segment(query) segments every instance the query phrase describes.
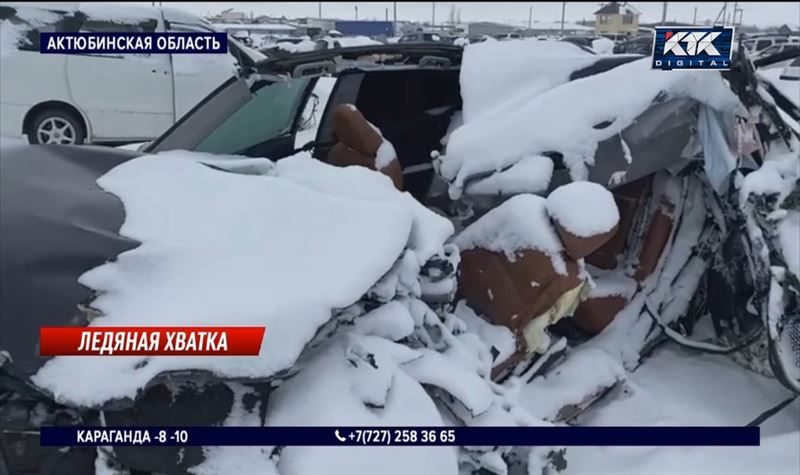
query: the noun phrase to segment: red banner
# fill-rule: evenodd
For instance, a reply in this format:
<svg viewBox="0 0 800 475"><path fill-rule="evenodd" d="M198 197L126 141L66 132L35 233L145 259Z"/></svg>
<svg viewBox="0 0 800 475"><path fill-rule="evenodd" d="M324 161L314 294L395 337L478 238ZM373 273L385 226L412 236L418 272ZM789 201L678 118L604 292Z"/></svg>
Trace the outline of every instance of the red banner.
<svg viewBox="0 0 800 475"><path fill-rule="evenodd" d="M40 355L45 356L71 355L138 356L170 355L183 356L214 355L219 356L258 356L266 327L40 327Z"/></svg>

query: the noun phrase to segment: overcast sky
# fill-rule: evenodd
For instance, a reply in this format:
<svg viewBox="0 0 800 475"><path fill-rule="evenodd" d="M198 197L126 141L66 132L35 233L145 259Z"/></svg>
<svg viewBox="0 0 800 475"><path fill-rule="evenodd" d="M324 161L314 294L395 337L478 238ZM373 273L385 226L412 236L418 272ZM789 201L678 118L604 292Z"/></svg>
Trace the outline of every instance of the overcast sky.
<svg viewBox="0 0 800 475"><path fill-rule="evenodd" d="M451 7L459 9L462 22L491 21L527 26L529 9L533 6L533 21L560 21L562 2L435 2L436 23L447 20ZM318 15L319 2L163 2L164 6L180 8L201 15L217 13L227 8L233 8L248 14L252 11L254 15L266 14L275 16L300 17ZM800 1L788 2L740 2L739 7L743 9L743 23L761 26L775 26L785 23L800 24ZM392 20L393 2L321 2L323 16L354 20L357 5L359 19L384 19L388 8L388 18ZM692 22L696 6L698 23L716 18L725 2L668 2L667 19L671 21ZM397 2L397 20L430 21L433 13L432 2ZM598 2L574 3L566 2L566 20L571 21L590 20L594 18L593 12L604 3ZM661 21L663 2L630 2L643 13L640 22L645 23ZM730 9L735 2L728 2ZM152 2L129 2L150 4Z"/></svg>

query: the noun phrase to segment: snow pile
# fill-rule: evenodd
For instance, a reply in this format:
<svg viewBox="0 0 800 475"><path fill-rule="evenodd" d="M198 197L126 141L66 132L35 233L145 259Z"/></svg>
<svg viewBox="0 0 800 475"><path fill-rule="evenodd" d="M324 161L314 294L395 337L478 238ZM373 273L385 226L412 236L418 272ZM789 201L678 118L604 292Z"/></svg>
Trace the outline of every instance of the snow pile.
<svg viewBox="0 0 800 475"><path fill-rule="evenodd" d="M61 18L60 14L39 8L22 5L14 5L12 8L16 11L13 22L9 19L0 20L0 58L4 59L14 55L18 52L18 46L31 44L26 35L39 33L30 33L37 28L57 22Z"/></svg>
<svg viewBox="0 0 800 475"><path fill-rule="evenodd" d="M91 305L105 314L91 323L98 326L266 325L267 331L259 357L57 357L47 363L34 377L35 383L51 391L60 400L93 406L114 398L132 397L154 377L166 371L194 369L207 370L224 377L267 378L288 370L320 327L330 319L333 310L353 304L390 270L405 248L421 263L441 250L444 241L452 231L451 224L392 187L390 181L380 174L361 167L336 168L302 155L269 167L269 176L240 175L212 169L198 162L196 153L174 152L165 156L147 156L119 165L97 181L106 190L120 197L127 216L119 234L141 241L142 245L84 274L78 281L100 293Z"/></svg>
<svg viewBox="0 0 800 475"><path fill-rule="evenodd" d="M791 397L787 390L774 380L746 371L723 356L698 354L670 346L659 350L628 378L624 386L609 395L608 401L592 409L579 419L578 424L590 426L743 426L762 412ZM800 401L795 401L761 425L761 438L759 447L574 447L567 449L570 473L578 475L600 474L663 475L682 473L722 473L732 475L759 473L768 474L796 474L800 468Z"/></svg>
<svg viewBox="0 0 800 475"><path fill-rule="evenodd" d="M565 230L578 237L590 237L609 232L616 226L619 220L619 213L612 193L599 184L584 181L571 183L561 186L550 193L546 200L546 210L550 217L562 226Z"/></svg>
<svg viewBox="0 0 800 475"><path fill-rule="evenodd" d="M743 208L751 195L777 195L778 205L791 193L795 186L796 181L800 178L800 161L794 152L789 153L768 158L759 169L752 172L745 176L740 189L740 204Z"/></svg>
<svg viewBox="0 0 800 475"><path fill-rule="evenodd" d="M516 341L515 337L509 328L501 325L493 325L483 318L479 316L463 300L458 302L454 313L465 322L467 330L479 336L483 342L496 349L498 353L494 361L499 362L504 361L512 355L516 350Z"/></svg>
<svg viewBox="0 0 800 475"><path fill-rule="evenodd" d="M420 265L441 250L441 245L453 232L453 226L449 221L424 207L408 193L399 193L394 187L390 179L383 174L374 172L364 167L353 166L344 168L322 165L307 153L303 153L276 162L274 171L276 175L322 193L376 203L387 203L404 208L412 216L411 231L408 241L409 247L413 249ZM362 224L370 229L374 224ZM357 233L362 232L359 228L352 230Z"/></svg>
<svg viewBox="0 0 800 475"><path fill-rule="evenodd" d="M599 348L588 347L584 345L569 353L563 362L554 370L534 379L523 387L520 399L523 405L533 416L551 421L560 420L563 416L562 411L571 405L579 406L588 398L617 383L626 379L625 369L615 358Z"/></svg>
<svg viewBox="0 0 800 475"><path fill-rule="evenodd" d="M689 97L716 109L737 113L743 110L743 106L718 73L679 71L666 75L651 69L647 58L619 66L609 71L585 78L552 87L554 81L531 81L524 75L509 74L514 83L486 76L478 71L492 71L490 61L462 71L462 94L464 98L465 124L450 135L445 155L441 156L440 173L450 184L450 196L455 199L461 195L464 185L474 177L504 169L529 156L556 152L561 154L574 181L585 179L593 162L598 143L620 133L655 102L681 97ZM496 99L497 90L517 90L514 103L505 103ZM539 67L540 62L528 63L512 58L521 71ZM572 69L565 66L559 78L563 79ZM495 104L503 113L497 114L490 104ZM487 84L491 84L491 94L480 94L480 90L488 93ZM509 44L501 41L497 46Z"/></svg>
<svg viewBox="0 0 800 475"><path fill-rule="evenodd" d="M506 41L488 41L467 45L464 50L460 75L461 91L463 102L464 123L469 123L489 115L504 114L521 102L529 100L539 94L568 81L570 73L594 63L598 58L570 44L559 42L543 42L532 39Z"/></svg>
<svg viewBox="0 0 800 475"><path fill-rule="evenodd" d="M150 19L158 19L161 15L159 9L149 5L123 5L115 4L111 5L107 4L88 2L81 2L79 7L80 11L90 18L97 20L102 20L117 23L135 24Z"/></svg>
<svg viewBox="0 0 800 475"><path fill-rule="evenodd" d="M298 53L303 52L314 51L317 47L317 43L309 39L305 39L297 43L285 42L277 43L276 47L281 50L286 51L290 53Z"/></svg>
<svg viewBox="0 0 800 475"><path fill-rule="evenodd" d="M633 279L617 271L607 271L592 268L590 272L592 279L594 285L587 291L586 298L622 297L628 299L634 295L637 289L637 282Z"/></svg>
<svg viewBox="0 0 800 475"><path fill-rule="evenodd" d="M14 24L7 20L2 20L0 23L0 59L4 59L13 56L18 50L18 46L26 42L25 35L30 29L27 25L21 24Z"/></svg>
<svg viewBox="0 0 800 475"><path fill-rule="evenodd" d="M357 336L352 334L333 338L308 360L304 369L295 377L285 382L269 397L266 426L303 426L307 425L350 426L445 426L444 422L436 406L420 384L409 376L401 367L422 356L405 346L375 336ZM425 473L458 474L457 449L453 447L374 447L366 451L358 447L286 447L281 451L277 467L282 475L313 473Z"/></svg>
<svg viewBox="0 0 800 475"><path fill-rule="evenodd" d="M598 38L592 41L592 49L595 53L603 55L604 54L612 54L615 43L611 40L607 38Z"/></svg>
<svg viewBox="0 0 800 475"><path fill-rule="evenodd" d="M353 47L366 46L379 45L383 43L365 36L355 36L353 37L348 37L326 38L326 40L338 42L342 47Z"/></svg>
<svg viewBox="0 0 800 475"><path fill-rule="evenodd" d="M566 274L566 265L561 254L563 250L562 244L550 222L546 209L546 199L535 195L521 194L513 197L488 212L461 232L453 241L461 250L480 248L505 253L508 259L514 260L516 252L520 250L537 250L549 256L556 271L562 274Z"/></svg>
<svg viewBox="0 0 800 475"><path fill-rule="evenodd" d="M470 183L466 188L466 193L470 195L496 195L503 196L527 193L540 194L546 191L550 183L554 167L551 158L539 155L524 158L507 169L491 175L487 178Z"/></svg>
<svg viewBox="0 0 800 475"><path fill-rule="evenodd" d="M506 388L493 384L489 379L493 351L478 335L469 331L470 325L453 315L436 313L408 289L415 274L424 274L413 259L400 258L395 265L399 278L379 283L381 292L368 292L367 299L345 309L325 325L297 363L298 373L283 381L269 397L268 406L245 409L240 403L234 406L225 425L258 425L258 413L266 413L265 426L293 426L316 425L352 426L542 425L519 405L517 388ZM547 461L528 454L530 447L427 447L423 448L397 447L374 448L366 452L358 448L306 447L260 448L210 447L205 449L207 460L190 471L197 473L238 473L237 468L265 464L268 469L284 474L307 473L460 473L459 468L465 464L475 468L496 467L503 473L508 469L505 459L533 464L532 473L537 473ZM494 339L504 351L510 351L507 339L512 337L495 328Z"/></svg>

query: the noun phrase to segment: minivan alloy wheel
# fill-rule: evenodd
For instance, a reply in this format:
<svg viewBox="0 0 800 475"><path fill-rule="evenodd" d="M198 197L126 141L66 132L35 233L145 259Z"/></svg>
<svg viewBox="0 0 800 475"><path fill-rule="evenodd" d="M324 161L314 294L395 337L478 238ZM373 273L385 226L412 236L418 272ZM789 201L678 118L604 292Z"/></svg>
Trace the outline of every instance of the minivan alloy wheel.
<svg viewBox="0 0 800 475"><path fill-rule="evenodd" d="M41 122L36 132L39 143L48 144L75 144L77 134L72 124L68 121L60 117L51 117Z"/></svg>

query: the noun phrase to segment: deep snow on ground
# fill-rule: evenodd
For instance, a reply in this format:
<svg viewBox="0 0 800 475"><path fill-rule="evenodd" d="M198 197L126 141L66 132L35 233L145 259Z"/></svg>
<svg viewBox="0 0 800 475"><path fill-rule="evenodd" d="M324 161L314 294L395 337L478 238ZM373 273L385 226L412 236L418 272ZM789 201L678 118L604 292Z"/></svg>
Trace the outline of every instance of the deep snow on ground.
<svg viewBox="0 0 800 475"><path fill-rule="evenodd" d="M630 374L624 389L615 392L580 418L579 425L598 426L743 426L767 409L790 397L790 393L775 380L750 372L723 356L698 354L670 345L659 349L634 372ZM765 474L798 474L800 468L800 399L795 401L761 425L761 447L571 447L567 452L570 473L574 475L605 474L655 475L692 474Z"/></svg>

